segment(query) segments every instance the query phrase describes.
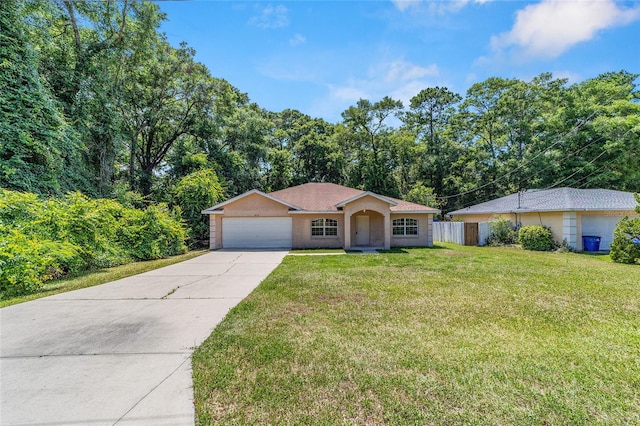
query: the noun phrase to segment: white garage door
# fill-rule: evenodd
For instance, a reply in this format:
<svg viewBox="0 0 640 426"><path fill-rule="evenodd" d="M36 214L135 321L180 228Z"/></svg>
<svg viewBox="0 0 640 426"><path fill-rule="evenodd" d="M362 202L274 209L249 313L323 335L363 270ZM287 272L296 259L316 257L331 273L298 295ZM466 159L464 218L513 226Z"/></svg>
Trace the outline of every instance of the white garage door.
<svg viewBox="0 0 640 426"><path fill-rule="evenodd" d="M601 236L600 250L610 250L610 245L613 240L613 234L617 224L622 218L621 216L582 216L582 236Z"/></svg>
<svg viewBox="0 0 640 426"><path fill-rule="evenodd" d="M291 218L223 218L222 223L222 244L224 248L291 248L292 244L292 222Z"/></svg>

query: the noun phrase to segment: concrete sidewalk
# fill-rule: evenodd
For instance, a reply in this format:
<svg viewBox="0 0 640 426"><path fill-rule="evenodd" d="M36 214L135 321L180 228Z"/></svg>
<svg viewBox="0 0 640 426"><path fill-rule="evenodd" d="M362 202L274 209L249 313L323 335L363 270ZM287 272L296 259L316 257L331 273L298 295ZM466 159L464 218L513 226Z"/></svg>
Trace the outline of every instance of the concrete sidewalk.
<svg viewBox="0 0 640 426"><path fill-rule="evenodd" d="M194 425L194 415L190 357L195 347L204 341L229 310L250 293L282 260L287 251L215 251L184 262L110 283L8 307L0 310L0 425Z"/></svg>

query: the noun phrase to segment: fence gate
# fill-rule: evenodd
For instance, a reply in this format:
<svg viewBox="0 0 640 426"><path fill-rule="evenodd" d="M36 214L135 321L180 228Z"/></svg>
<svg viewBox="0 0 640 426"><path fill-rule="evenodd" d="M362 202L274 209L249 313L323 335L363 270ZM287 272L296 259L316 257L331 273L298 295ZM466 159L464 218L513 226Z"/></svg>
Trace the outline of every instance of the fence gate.
<svg viewBox="0 0 640 426"><path fill-rule="evenodd" d="M464 223L464 245L471 246L479 246L478 223Z"/></svg>

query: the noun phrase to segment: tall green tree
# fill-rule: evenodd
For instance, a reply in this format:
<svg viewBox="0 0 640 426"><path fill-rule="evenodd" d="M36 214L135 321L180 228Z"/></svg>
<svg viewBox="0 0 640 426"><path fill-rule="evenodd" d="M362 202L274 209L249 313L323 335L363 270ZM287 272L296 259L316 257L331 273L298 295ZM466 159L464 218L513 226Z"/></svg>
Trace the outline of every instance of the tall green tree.
<svg viewBox="0 0 640 426"><path fill-rule="evenodd" d="M422 145L418 161L417 180L421 180L432 186L437 193L442 193L445 187L445 181L448 177L448 165L456 160L457 148L450 136L449 125L456 111L456 105L463 99L460 95L442 87L425 88L410 100L410 110L402 117L405 123L414 133L418 142Z"/></svg>
<svg viewBox="0 0 640 426"><path fill-rule="evenodd" d="M345 143L354 148L353 158L357 161L352 160L349 179L352 186L357 186L370 191L392 196L399 196L398 186L392 173L392 160L389 147L389 136L392 130L389 124L389 119L398 115L403 107L402 102L385 96L381 101L373 103L368 100L360 99L355 106L350 107L342 113L345 132L343 134Z"/></svg>
<svg viewBox="0 0 640 426"><path fill-rule="evenodd" d="M129 178L131 186L146 195L151 193L156 171L163 163L169 151L178 140L196 132L200 121L208 120L207 113L213 95L213 82L207 69L201 64L194 61L194 50L184 45L177 49L172 48L165 40L163 36L158 36L145 50L133 53L127 61L125 68L129 78L123 82L123 97L120 107L128 137L129 163Z"/></svg>

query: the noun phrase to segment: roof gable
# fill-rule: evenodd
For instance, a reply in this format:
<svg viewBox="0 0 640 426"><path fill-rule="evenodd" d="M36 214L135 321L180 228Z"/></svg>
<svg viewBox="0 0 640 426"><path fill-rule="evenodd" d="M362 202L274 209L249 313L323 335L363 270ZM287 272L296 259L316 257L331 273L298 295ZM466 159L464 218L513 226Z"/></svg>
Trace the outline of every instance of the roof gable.
<svg viewBox="0 0 640 426"><path fill-rule="evenodd" d="M365 197L370 196L388 204L395 207L398 203L389 198L380 195L369 191L367 191L360 194L350 198L342 201L335 206L339 208L343 207L348 204L355 201Z"/></svg>
<svg viewBox="0 0 640 426"><path fill-rule="evenodd" d="M201 214L212 214L219 210L225 206L235 202L248 196L255 194L262 196L270 200L284 205L294 210L301 210L301 208L263 192L258 190L254 189L239 195L202 211Z"/></svg>

